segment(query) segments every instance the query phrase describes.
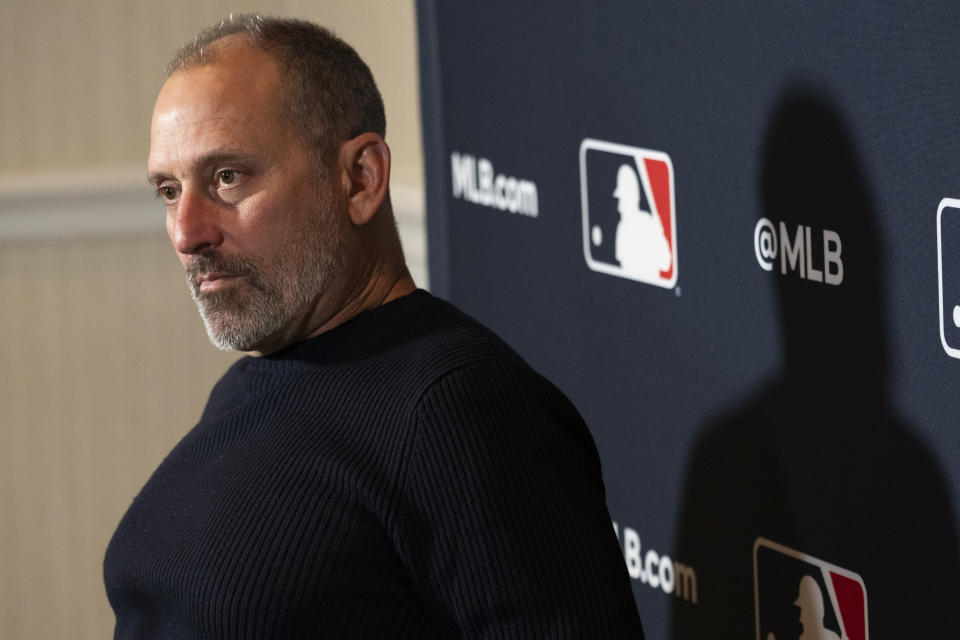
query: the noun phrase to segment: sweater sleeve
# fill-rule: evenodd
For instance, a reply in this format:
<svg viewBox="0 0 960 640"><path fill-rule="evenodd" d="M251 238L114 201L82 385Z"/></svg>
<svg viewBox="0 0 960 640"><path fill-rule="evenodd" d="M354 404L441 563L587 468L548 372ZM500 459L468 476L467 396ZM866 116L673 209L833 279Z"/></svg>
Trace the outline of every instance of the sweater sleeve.
<svg viewBox="0 0 960 640"><path fill-rule="evenodd" d="M484 639L561 638L644 638L623 561L606 507L598 456L590 433L571 403L547 381L521 365L499 358L465 366L445 376L426 392L419 406L417 430L395 515L394 538L399 552L425 597L459 637Z"/></svg>

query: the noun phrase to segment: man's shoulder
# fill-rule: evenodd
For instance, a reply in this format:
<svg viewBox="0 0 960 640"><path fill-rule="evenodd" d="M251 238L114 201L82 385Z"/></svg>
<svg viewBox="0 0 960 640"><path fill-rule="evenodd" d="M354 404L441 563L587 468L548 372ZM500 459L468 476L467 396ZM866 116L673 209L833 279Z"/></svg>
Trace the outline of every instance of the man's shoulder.
<svg viewBox="0 0 960 640"><path fill-rule="evenodd" d="M432 324L423 334L423 340L409 346L416 355L406 359L406 371L402 374L417 382L417 389L412 391L419 404L425 403L433 408L444 407L443 412L460 412L459 416L480 415L489 410L499 419L485 422L485 432L496 432L496 422L507 431L537 427L534 423L543 422L545 431L566 430L588 450L594 451L593 443L578 411L562 391L532 367L494 332L447 302L433 298L434 310ZM516 423L520 415L526 416L521 425Z"/></svg>
<svg viewBox="0 0 960 640"><path fill-rule="evenodd" d="M396 363L397 374L424 383L429 384L456 371L486 362L496 360L523 371L531 371L523 359L494 332L450 303L422 290L410 295L402 317L395 320L392 339L384 342L384 349Z"/></svg>

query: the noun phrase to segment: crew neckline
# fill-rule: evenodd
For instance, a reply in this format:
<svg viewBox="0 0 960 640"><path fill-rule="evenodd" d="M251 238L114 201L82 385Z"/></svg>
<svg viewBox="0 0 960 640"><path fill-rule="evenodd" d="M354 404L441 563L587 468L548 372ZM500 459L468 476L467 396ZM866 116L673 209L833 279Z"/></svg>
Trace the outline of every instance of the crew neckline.
<svg viewBox="0 0 960 640"><path fill-rule="evenodd" d="M365 310L341 324L314 337L295 342L269 355L260 357L248 356L243 357L254 368L267 367L280 363L301 361L305 360L314 362L327 360L338 359L345 355L363 353L379 343L385 338L394 334L400 323L400 318L408 314L411 309L426 302L438 300L425 290L420 288L381 305ZM390 322L391 318L395 318L397 322Z"/></svg>

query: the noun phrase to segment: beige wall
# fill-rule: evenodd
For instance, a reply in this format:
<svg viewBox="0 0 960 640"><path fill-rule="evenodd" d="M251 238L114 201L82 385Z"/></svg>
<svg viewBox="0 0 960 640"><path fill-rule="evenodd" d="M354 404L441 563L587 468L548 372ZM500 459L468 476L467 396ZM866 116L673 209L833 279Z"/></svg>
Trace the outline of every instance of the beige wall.
<svg viewBox="0 0 960 640"><path fill-rule="evenodd" d="M101 567L106 544L125 508L163 456L196 420L212 383L236 356L215 351L208 343L162 229L163 214L143 179L149 117L163 62L194 30L237 7L217 0L148 2L117 0L50 1L8 0L0 3L0 639L104 638L112 636L112 616L102 588ZM302 16L330 25L361 52L374 71L388 107L388 139L394 153L394 193L402 233L415 274L424 282L425 262L422 227L422 180L413 2L358 0L330 2L263 2L262 11Z"/></svg>
<svg viewBox="0 0 960 640"><path fill-rule="evenodd" d="M149 119L155 95L163 81L161 69L179 45L191 37L198 29L233 11L249 10L250 6L221 0L164 0L158 3L141 0L3 0L0 9L0 173L98 166L143 166L148 146ZM326 24L353 45L370 65L384 97L388 119L388 139L394 155L394 180L402 185L420 188L422 181L418 83L416 73L415 17L412 0L271 0L254 5L263 12L304 17Z"/></svg>
<svg viewBox="0 0 960 640"><path fill-rule="evenodd" d="M131 236L0 245L0 340L2 431L0 450L0 484L3 488L0 593L0 638L110 638L111 618L101 581L102 555L113 529L130 500L168 450L199 415L205 390L235 357L212 350L185 290L177 261L162 237Z"/></svg>

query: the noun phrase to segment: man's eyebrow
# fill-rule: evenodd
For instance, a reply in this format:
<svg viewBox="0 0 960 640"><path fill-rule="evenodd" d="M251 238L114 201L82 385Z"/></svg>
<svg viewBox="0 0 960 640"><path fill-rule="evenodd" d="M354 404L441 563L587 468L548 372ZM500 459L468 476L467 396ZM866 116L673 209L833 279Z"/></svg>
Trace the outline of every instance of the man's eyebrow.
<svg viewBox="0 0 960 640"><path fill-rule="evenodd" d="M165 174L154 172L148 174L146 178L148 183L152 186L156 186L165 179L168 177Z"/></svg>
<svg viewBox="0 0 960 640"><path fill-rule="evenodd" d="M258 169L262 169L264 164L263 160L257 156L247 153L226 149L214 151L198 158L191 164L190 173L203 170L214 165L234 162L242 164L249 168ZM156 185L160 182L171 177L167 174L162 172L150 172L147 177L147 181L152 185Z"/></svg>

